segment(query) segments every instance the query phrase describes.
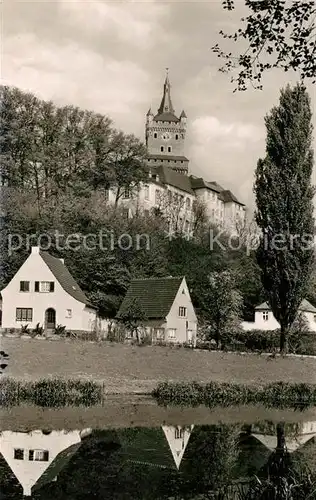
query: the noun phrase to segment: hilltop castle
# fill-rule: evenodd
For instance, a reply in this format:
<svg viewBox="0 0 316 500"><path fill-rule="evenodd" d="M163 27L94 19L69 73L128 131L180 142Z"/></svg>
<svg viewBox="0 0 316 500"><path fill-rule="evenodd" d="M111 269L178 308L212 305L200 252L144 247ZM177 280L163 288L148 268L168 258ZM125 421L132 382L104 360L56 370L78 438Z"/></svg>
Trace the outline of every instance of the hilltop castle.
<svg viewBox="0 0 316 500"><path fill-rule="evenodd" d="M231 191L224 188L214 181L207 181L189 173L189 160L185 155L185 145L187 122L187 117L184 109L177 117L171 98L171 88L168 73L164 81L162 100L155 115L150 108L147 113L145 123L145 136L147 151L148 181L134 191L126 190L120 199L120 203L124 208L127 217L132 217L136 212L143 211L146 216L150 211L159 209L166 217L174 230L190 231L194 222L195 214L194 209L197 201L204 205L206 214L212 223L232 234L236 232L237 228L243 225L245 218L245 205L238 200ZM115 201L115 192L110 192L109 201Z"/></svg>

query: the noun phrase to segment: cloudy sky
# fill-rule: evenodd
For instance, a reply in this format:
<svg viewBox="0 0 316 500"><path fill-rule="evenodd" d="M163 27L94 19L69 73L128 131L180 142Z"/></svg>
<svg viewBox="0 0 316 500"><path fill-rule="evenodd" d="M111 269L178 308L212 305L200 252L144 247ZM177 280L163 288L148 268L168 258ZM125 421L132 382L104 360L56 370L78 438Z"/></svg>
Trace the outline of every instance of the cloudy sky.
<svg viewBox="0 0 316 500"><path fill-rule="evenodd" d="M251 206L253 202L252 185L257 158L264 154L265 129L263 117L278 100L279 89L289 81L282 73L276 70L265 76L263 91L250 90L235 94L229 76L218 72L220 62L210 49L220 39L219 30L234 31L239 24L240 16L244 13L242 0L238 0L238 7L232 14L223 10L220 1L144 0L140 1L68 0L38 0L28 1L2 0L2 76L4 84L13 85L61 105L72 104L108 115L113 119L117 127L144 139L145 115L150 105L155 112L160 103L166 67L169 67L173 104L179 114L184 108L188 117L188 134L185 154L189 157L191 173L202 176L207 180L213 180L234 191L241 201Z"/></svg>

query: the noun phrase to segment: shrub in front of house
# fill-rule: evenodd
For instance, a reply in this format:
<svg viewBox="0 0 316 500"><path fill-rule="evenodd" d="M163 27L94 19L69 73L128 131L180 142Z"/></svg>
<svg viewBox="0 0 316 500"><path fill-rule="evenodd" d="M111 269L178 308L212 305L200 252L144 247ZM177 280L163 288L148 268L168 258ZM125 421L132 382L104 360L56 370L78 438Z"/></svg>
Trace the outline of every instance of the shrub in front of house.
<svg viewBox="0 0 316 500"><path fill-rule="evenodd" d="M273 353L278 351L280 330L252 330L248 331L240 330L236 331L224 333L222 337L222 344L221 349L225 351L244 352L257 352L262 353L264 352ZM289 352L300 355L316 355L316 333L292 331L291 335L289 337ZM216 346L214 341L210 340L211 341L199 341L196 348L212 350L216 350ZM212 339L212 334L210 334L210 339Z"/></svg>

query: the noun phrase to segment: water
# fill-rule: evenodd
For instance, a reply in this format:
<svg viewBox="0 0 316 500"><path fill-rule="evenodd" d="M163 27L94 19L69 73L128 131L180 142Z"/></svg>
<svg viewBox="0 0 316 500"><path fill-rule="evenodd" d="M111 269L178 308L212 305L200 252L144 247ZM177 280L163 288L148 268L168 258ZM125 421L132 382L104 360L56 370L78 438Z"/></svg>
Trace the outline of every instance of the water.
<svg viewBox="0 0 316 500"><path fill-rule="evenodd" d="M316 499L316 407L304 412L271 410L247 407L210 410L206 408L160 408L150 398L136 397L126 399L111 397L103 407L85 408L43 409L31 407L19 407L8 410L1 409L0 462L0 496L2 500L27 498L47 500L130 499L215 499L220 500L263 499ZM292 491L292 496L287 496L286 488L290 488L291 482L298 484ZM266 480L270 474L270 484Z"/></svg>

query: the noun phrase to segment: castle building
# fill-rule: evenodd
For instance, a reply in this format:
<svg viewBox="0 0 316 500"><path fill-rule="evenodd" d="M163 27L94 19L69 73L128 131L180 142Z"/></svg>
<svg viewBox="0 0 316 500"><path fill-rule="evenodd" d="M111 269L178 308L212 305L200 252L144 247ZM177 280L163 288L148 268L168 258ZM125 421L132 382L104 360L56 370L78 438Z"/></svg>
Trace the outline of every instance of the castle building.
<svg viewBox="0 0 316 500"><path fill-rule="evenodd" d="M143 211L145 215L154 209L159 209L165 216L174 230L191 231L195 217L194 208L198 200L204 206L206 215L211 223L231 234L238 233L238 227L242 227L245 221L246 206L230 191L221 186L215 181L208 181L191 173L189 169L189 160L185 155L185 145L187 122L187 117L184 109L177 117L171 98L171 87L168 72L163 87L163 93L160 105L155 115L150 108L147 113L145 124L145 139L148 152L146 162L148 170L148 181L133 190L126 190L120 200L120 205L124 207L127 217L131 217L136 213ZM116 195L114 191L109 192L109 202L114 202Z"/></svg>
<svg viewBox="0 0 316 500"><path fill-rule="evenodd" d="M178 118L175 113L172 103L171 96L171 85L167 74L164 85L162 98L160 106L156 115L153 114L150 107L146 117L146 126L145 130L146 144L148 151L148 164L153 165L158 162L162 165L168 166L177 172L184 174L188 174L188 166L189 162L188 158L184 156L184 149L186 134L186 123L187 117L183 110Z"/></svg>

